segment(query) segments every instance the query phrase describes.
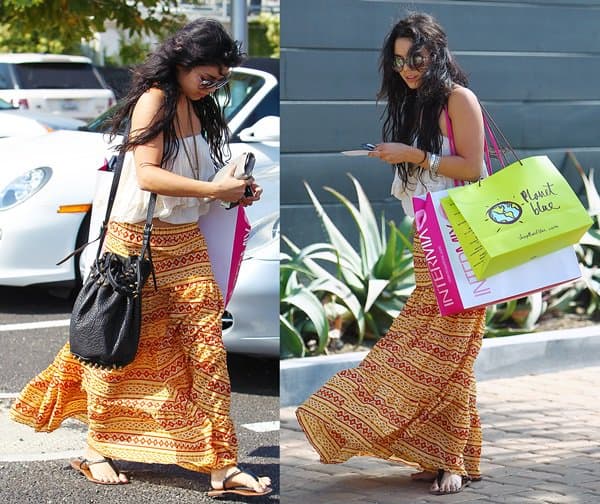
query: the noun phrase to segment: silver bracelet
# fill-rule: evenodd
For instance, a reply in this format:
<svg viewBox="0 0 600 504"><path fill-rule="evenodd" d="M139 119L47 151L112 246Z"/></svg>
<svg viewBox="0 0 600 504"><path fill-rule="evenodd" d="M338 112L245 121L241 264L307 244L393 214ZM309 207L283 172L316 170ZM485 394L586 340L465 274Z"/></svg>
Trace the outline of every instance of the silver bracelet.
<svg viewBox="0 0 600 504"><path fill-rule="evenodd" d="M428 152L427 155L427 166L429 167L429 171L431 171L433 168L433 164L435 161L435 154L432 152Z"/></svg>
<svg viewBox="0 0 600 504"><path fill-rule="evenodd" d="M438 170L441 160L441 156L432 153L430 154L429 163L429 169L432 176L435 177L438 175Z"/></svg>

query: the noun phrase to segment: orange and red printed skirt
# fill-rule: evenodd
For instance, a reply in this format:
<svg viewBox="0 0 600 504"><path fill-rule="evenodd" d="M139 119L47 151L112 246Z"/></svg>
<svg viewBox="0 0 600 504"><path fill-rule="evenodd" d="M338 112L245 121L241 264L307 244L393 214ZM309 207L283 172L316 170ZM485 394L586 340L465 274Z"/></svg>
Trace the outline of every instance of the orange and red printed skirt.
<svg viewBox="0 0 600 504"><path fill-rule="evenodd" d="M27 384L10 410L12 419L30 426L39 431L53 431L69 416L88 423L88 444L106 457L149 463L175 464L191 470L205 472L237 463L237 441L230 415L230 385L221 333L223 299L213 276L204 240L196 223L171 227L155 227L150 241L158 288L155 292L151 276L144 287L142 301L142 326L138 352L134 361L122 369L110 370L89 368L70 355L68 343L64 346L50 366ZM106 241L106 248L121 255L140 253L143 226L111 222Z"/></svg>
<svg viewBox="0 0 600 504"><path fill-rule="evenodd" d="M480 477L480 460L482 439L479 415L476 406L476 387L473 366L481 345L485 319L485 309L474 309L452 316L440 316L420 241L416 235L414 246L414 262L416 286L405 307L384 337L380 339L358 367L338 372L296 411L300 425L323 463L341 463L354 456L371 456L404 463L434 472L440 469L475 478Z"/></svg>

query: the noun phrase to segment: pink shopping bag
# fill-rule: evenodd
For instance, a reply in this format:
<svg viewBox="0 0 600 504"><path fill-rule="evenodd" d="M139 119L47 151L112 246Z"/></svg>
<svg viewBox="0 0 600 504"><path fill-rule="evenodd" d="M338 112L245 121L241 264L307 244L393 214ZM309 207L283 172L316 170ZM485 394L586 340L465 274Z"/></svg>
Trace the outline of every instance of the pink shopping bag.
<svg viewBox="0 0 600 504"><path fill-rule="evenodd" d="M238 276L251 227L243 207L238 206L231 210L227 210L221 206L219 201L213 201L210 205L210 209L208 213L201 216L198 221L199 228L204 236L215 279L221 290L226 306L231 298Z"/></svg>
<svg viewBox="0 0 600 504"><path fill-rule="evenodd" d="M416 226L422 245L441 315L451 315L473 308L480 307L522 297L535 292L548 289L562 283L573 281L581 276L580 268L573 247L568 247L547 255L535 259L508 270L482 280L477 279L444 212L440 202L448 194L445 190L431 193L413 198Z"/></svg>

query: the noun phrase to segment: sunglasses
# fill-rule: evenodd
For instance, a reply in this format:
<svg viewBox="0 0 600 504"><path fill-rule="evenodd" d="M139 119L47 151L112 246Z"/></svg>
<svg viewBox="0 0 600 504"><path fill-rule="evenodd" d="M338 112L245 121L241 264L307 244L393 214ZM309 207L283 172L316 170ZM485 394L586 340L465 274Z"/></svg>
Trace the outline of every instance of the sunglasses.
<svg viewBox="0 0 600 504"><path fill-rule="evenodd" d="M392 67L397 71L402 71L406 65L411 69L419 71L424 67L427 61L427 57L419 53L409 55L406 59L402 56L398 55L394 55Z"/></svg>
<svg viewBox="0 0 600 504"><path fill-rule="evenodd" d="M204 79L200 80L199 85L200 88L207 89L213 88L217 90L227 85L230 80L230 76L224 78L219 80L210 80Z"/></svg>

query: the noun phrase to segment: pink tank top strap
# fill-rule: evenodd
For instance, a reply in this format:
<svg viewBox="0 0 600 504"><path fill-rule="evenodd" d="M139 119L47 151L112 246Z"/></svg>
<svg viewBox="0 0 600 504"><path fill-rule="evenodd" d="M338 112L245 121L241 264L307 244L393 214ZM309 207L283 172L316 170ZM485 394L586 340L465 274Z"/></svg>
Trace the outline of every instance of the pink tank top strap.
<svg viewBox="0 0 600 504"><path fill-rule="evenodd" d="M498 145L498 143L494 135L484 114L482 114L485 131L484 138L484 152L487 172L490 176L492 173L491 157L487 140L487 136L489 136L495 152L504 167L504 159ZM447 134L450 146L450 151L452 155L456 155L456 150L454 137L451 118L449 117L447 104L443 109L446 125ZM465 181L454 180L455 186L461 185L465 185Z"/></svg>

